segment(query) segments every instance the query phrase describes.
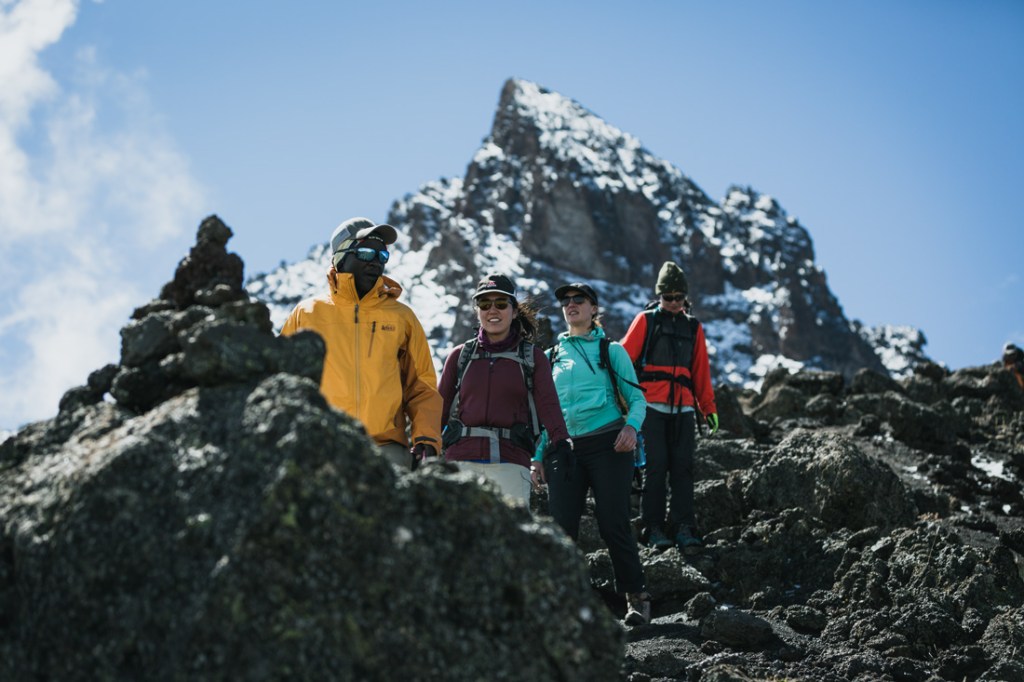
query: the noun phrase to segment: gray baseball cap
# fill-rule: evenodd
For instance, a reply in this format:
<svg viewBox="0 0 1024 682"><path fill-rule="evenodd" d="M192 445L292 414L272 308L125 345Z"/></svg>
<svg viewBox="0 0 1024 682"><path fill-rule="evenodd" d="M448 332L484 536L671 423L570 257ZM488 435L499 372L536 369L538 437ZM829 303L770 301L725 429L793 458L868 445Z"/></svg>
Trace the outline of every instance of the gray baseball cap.
<svg viewBox="0 0 1024 682"><path fill-rule="evenodd" d="M332 254L345 250L358 240L372 237L382 240L386 246L397 241L397 230L389 224L377 224L367 218L355 217L344 221L334 231L331 238L331 250Z"/></svg>

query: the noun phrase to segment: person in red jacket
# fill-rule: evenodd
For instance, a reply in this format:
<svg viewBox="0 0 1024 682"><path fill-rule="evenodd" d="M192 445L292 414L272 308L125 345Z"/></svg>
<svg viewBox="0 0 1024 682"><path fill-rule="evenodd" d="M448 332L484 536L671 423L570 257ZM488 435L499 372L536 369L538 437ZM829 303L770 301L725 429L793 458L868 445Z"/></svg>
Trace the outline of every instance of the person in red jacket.
<svg viewBox="0 0 1024 682"><path fill-rule="evenodd" d="M642 428L646 452L646 483L641 499L641 515L648 544L660 551L676 545L684 552L699 550L701 543L696 528L694 501L694 457L697 412L705 416L712 433L718 429L718 419L703 328L697 319L689 315L688 286L684 273L675 263L665 262L660 270L655 290L659 299L656 307L641 312L635 317L622 342L634 364L648 404L647 415ZM666 481L671 489L671 503L666 526Z"/></svg>
<svg viewBox="0 0 1024 682"><path fill-rule="evenodd" d="M445 459L493 480L504 494L528 505L531 485L530 465L534 447L542 428L547 430L556 453L571 454L571 445L552 377L550 364L540 347L534 344L536 331L535 312L517 300L515 286L510 278L501 274L490 274L481 279L474 294L479 324L478 335L451 351L445 362L439 386L442 401L442 441Z"/></svg>

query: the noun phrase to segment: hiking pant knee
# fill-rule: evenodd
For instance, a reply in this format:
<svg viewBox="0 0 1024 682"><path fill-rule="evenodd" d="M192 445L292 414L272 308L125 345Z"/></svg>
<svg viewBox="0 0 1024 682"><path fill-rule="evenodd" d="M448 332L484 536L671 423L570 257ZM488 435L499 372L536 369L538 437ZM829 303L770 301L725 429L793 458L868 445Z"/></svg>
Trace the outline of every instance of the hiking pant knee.
<svg viewBox="0 0 1024 682"><path fill-rule="evenodd" d="M641 592L646 588L637 544L630 521L630 498L634 465L632 452L615 452L613 446L618 431L611 431L574 439L574 466L567 481L564 476L555 475L549 478L549 512L566 533L576 541L578 537L580 520L585 508L588 490L593 490L596 520L600 534L608 548L612 563L616 592Z"/></svg>
<svg viewBox="0 0 1024 682"><path fill-rule="evenodd" d="M643 430L647 460L644 492L641 499L641 516L646 527L664 527L666 519L666 506L669 511L669 531L674 532L679 525L695 526L694 489L695 413L691 411L673 414L668 414L648 408ZM668 506L668 488L671 488L671 504Z"/></svg>

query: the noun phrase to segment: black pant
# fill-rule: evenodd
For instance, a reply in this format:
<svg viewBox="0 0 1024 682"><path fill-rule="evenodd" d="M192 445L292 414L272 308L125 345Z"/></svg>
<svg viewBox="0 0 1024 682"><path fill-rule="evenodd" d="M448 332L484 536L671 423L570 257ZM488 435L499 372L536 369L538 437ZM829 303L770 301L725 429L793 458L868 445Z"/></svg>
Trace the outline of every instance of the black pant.
<svg viewBox="0 0 1024 682"><path fill-rule="evenodd" d="M636 541L630 521L630 497L634 463L632 452L614 452L613 445L618 432L614 431L574 439L573 465L566 476L566 468L557 462L546 468L549 491L549 510L556 521L573 540L577 540L581 516L584 512L588 490L593 489L596 518L600 534L608 548L613 568L616 591L620 593L643 592L646 586Z"/></svg>
<svg viewBox="0 0 1024 682"><path fill-rule="evenodd" d="M679 526L695 526L694 489L695 413L691 411L674 414L666 414L648 407L643 429L646 457L646 474L644 491L641 500L641 516L646 529L661 528L670 532L676 532ZM666 478L671 490L669 526L665 527L666 513Z"/></svg>

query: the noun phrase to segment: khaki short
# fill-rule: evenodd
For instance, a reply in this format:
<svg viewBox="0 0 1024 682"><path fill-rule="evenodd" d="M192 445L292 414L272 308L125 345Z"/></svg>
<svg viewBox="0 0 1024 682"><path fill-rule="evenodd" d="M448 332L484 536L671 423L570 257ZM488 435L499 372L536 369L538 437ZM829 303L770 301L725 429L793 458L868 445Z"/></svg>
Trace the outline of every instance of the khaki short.
<svg viewBox="0 0 1024 682"><path fill-rule="evenodd" d="M524 505L529 506L531 486L530 473L528 468L512 463L500 463L496 464L460 461L455 463L462 469L484 477L494 482L504 495Z"/></svg>

